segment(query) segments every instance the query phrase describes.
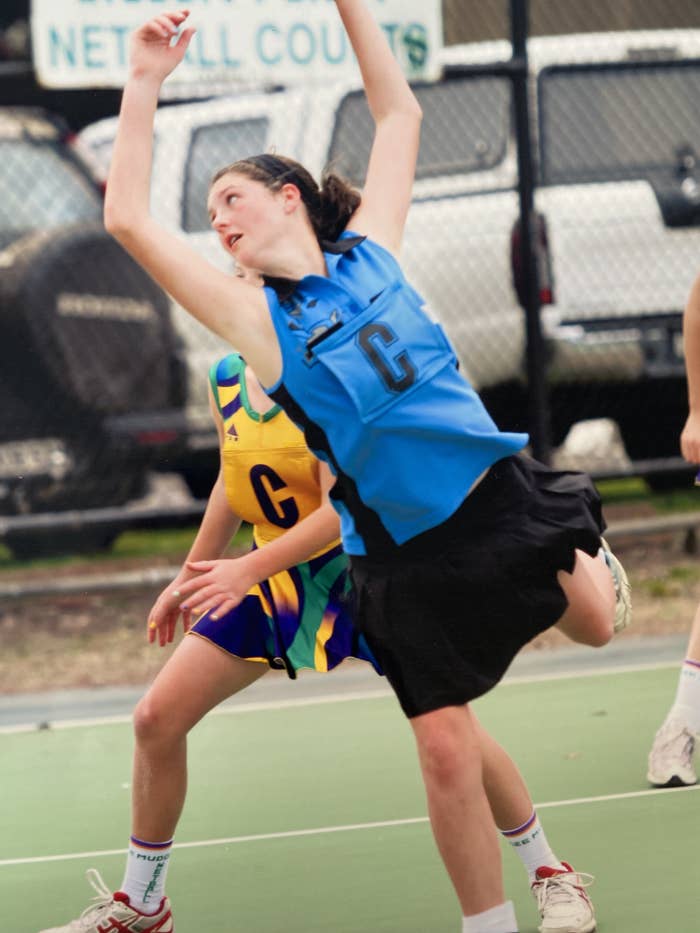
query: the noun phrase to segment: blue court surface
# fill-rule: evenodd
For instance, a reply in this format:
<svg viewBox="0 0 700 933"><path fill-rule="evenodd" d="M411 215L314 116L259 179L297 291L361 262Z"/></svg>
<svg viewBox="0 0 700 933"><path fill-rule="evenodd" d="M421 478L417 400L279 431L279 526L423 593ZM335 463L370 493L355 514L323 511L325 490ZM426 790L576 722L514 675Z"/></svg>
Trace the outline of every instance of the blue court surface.
<svg viewBox="0 0 700 933"><path fill-rule="evenodd" d="M459 909L432 840L411 733L385 683L358 664L330 675L307 675L294 684L273 674L209 716L193 731L190 741L190 789L168 878L177 933L459 933ZM526 777L551 843L560 856L597 878L591 889L602 933L693 933L698 930L700 890L696 840L700 837L700 797L696 789L654 791L645 783L646 757L650 741L673 696L684 642L677 639L623 639L608 649L524 653L502 685L475 705L482 721L513 756ZM140 691L114 690L0 698L0 755L3 793L0 814L0 932L34 933L77 916L93 894L84 878L85 869L95 866L113 889L121 882L128 831L132 740L128 712ZM521 863L506 845L502 847L507 894L515 901L521 933L536 932L537 915Z"/></svg>

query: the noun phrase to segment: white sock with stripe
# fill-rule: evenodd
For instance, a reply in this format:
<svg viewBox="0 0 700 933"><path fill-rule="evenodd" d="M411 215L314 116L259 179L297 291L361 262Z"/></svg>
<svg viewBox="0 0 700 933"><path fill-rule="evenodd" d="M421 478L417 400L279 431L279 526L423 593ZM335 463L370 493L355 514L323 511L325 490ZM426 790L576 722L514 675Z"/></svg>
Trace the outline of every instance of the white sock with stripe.
<svg viewBox="0 0 700 933"><path fill-rule="evenodd" d="M681 668L675 701L667 717L680 719L692 731L700 735L700 660L686 658Z"/></svg>
<svg viewBox="0 0 700 933"><path fill-rule="evenodd" d="M149 914L156 914L165 892L165 883L172 846L172 840L162 843L154 843L143 841L131 835L129 845L125 874L120 890L129 896L130 904L142 913Z"/></svg>
<svg viewBox="0 0 700 933"><path fill-rule="evenodd" d="M462 933L519 933L513 904L510 900L500 905L475 915L463 917L463 924Z"/></svg>
<svg viewBox="0 0 700 933"><path fill-rule="evenodd" d="M534 882L537 868L544 866L555 868L560 868L564 867L554 854L547 840L546 835L535 810L533 809L531 816L524 824L513 829L500 831L503 836L515 850L527 870L530 883Z"/></svg>

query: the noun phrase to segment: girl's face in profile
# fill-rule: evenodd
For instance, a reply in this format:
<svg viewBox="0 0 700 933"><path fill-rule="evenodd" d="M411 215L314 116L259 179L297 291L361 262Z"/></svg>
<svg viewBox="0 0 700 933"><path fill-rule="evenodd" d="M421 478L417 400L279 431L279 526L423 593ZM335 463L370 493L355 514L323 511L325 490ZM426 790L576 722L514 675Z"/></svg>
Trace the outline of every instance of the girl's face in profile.
<svg viewBox="0 0 700 933"><path fill-rule="evenodd" d="M261 268L265 256L274 256L277 239L287 212L284 208L284 199L281 191L273 191L260 182L241 174L230 172L215 181L210 190L207 206L211 225L225 251L235 259L237 263L249 269Z"/></svg>

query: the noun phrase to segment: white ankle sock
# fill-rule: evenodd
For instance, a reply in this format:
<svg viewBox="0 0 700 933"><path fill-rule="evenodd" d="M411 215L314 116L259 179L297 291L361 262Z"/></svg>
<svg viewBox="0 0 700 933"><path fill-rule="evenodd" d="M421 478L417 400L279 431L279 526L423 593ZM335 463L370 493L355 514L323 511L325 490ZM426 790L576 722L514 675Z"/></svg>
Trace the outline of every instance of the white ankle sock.
<svg viewBox="0 0 700 933"><path fill-rule="evenodd" d="M130 840L124 879L120 890L129 896L130 904L138 910L146 914L153 914L157 912L165 890L165 883L172 845L172 840L162 843L153 843L144 841L132 836Z"/></svg>
<svg viewBox="0 0 700 933"><path fill-rule="evenodd" d="M518 928L513 903L509 901L478 914L463 917L463 924L462 933L518 933Z"/></svg>
<svg viewBox="0 0 700 933"><path fill-rule="evenodd" d="M504 837L514 849L526 868L530 883L534 881L537 868L544 866L555 868L563 868L562 863L557 859L550 846L534 808L531 817L519 827L509 830L499 830Z"/></svg>
<svg viewBox="0 0 700 933"><path fill-rule="evenodd" d="M678 718L697 734L700 733L700 660L686 658L683 663L680 673L676 698L667 718Z"/></svg>

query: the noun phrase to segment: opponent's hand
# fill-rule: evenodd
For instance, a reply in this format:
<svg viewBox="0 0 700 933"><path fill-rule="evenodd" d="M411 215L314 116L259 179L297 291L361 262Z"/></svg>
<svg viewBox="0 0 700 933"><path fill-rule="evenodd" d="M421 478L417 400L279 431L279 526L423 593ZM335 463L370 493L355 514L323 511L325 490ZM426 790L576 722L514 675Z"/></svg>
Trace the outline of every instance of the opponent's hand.
<svg viewBox="0 0 700 933"><path fill-rule="evenodd" d="M257 580L246 568L245 557L207 561L187 562L187 570L197 572L196 577L180 585L177 590L182 598L179 607L183 613L199 615L207 611L212 610L212 618L218 618L235 608L243 599Z"/></svg>
<svg viewBox="0 0 700 933"><path fill-rule="evenodd" d="M159 596L147 616L147 634L149 643L153 644L157 637L161 647L173 642L179 617L182 616L183 629L186 633L191 625L191 613L182 609L180 605L180 587L187 581L191 579L191 574L185 574L181 573Z"/></svg>
<svg viewBox="0 0 700 933"><path fill-rule="evenodd" d="M689 462L695 464L700 464L700 413L695 413L691 412L688 417L680 437L681 452L684 458Z"/></svg>
<svg viewBox="0 0 700 933"><path fill-rule="evenodd" d="M138 77L149 76L162 82L177 66L183 59L190 41L196 30L191 28L181 29L190 13L185 9L180 11L160 14L147 22L132 34L130 46L130 59L131 75Z"/></svg>

